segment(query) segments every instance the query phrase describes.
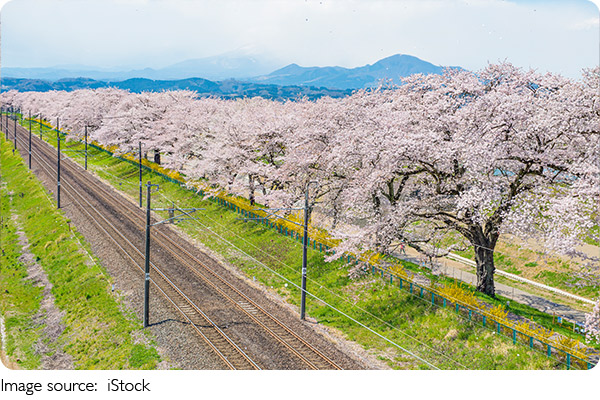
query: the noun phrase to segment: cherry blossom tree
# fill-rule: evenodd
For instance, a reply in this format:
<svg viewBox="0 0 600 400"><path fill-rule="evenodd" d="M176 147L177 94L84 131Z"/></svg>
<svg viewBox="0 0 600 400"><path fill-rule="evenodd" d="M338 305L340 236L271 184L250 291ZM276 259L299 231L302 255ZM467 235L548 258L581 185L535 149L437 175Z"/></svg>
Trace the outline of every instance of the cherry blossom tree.
<svg viewBox="0 0 600 400"><path fill-rule="evenodd" d="M199 175L226 188L229 192L248 197L252 205L256 201L257 189L261 195L261 201L266 201L267 182L272 182L273 171L282 166L285 147L282 139L289 128L289 119L283 110L286 105L259 98L252 98L232 101L214 100L219 102L218 108L206 122L207 131L203 155L194 164L196 170L195 175ZM201 106L208 101L204 99L196 102Z"/></svg>
<svg viewBox="0 0 600 400"><path fill-rule="evenodd" d="M121 98L114 106L110 108L109 117L104 118L99 128L94 134L94 139L106 145L113 146L117 146L120 152L124 153L133 152L137 152L139 142L145 142L148 138L148 133L152 124L166 112L167 106L160 100L164 100L164 96L158 96L154 93L148 93L144 92L139 94L131 93Z"/></svg>
<svg viewBox="0 0 600 400"><path fill-rule="evenodd" d="M394 90L373 93L379 98L370 114L380 115L378 130L370 135L357 135L351 130L342 130L343 139L329 152L335 159L336 168L343 168L342 194L336 199L347 215L364 221L359 234L337 233L345 241L338 251L387 250L400 241L405 241L424 253L431 252L431 242L441 242L458 234L474 248L477 267L477 290L494 296L494 249L501 233L518 232L521 237L542 237L551 247L575 254L575 246L586 235L595 235L591 232L598 196L598 114L581 102L585 94L582 85L554 75L541 75L531 71L524 72L507 63L490 66L478 74L448 70L443 75L413 76L403 80L403 85Z"/></svg>
<svg viewBox="0 0 600 400"><path fill-rule="evenodd" d="M195 137L197 127L193 113L196 103L195 99L197 95L194 91L170 91L149 94L152 100L152 106L157 108L154 114L148 122L141 139L145 148L155 149L155 154L164 154L169 159L168 164L176 169L180 169L181 163L176 160L185 159L187 155L186 146L190 139ZM155 157L155 161L162 161Z"/></svg>
<svg viewBox="0 0 600 400"><path fill-rule="evenodd" d="M71 136L78 139L82 139L86 126L88 130L88 134L92 134L100 128L106 117L110 118L110 114L115 106L126 96L131 94L127 91L111 88L103 88L94 90L86 89L78 90L68 93L69 101L62 104L59 116L63 122L63 126L70 131Z"/></svg>

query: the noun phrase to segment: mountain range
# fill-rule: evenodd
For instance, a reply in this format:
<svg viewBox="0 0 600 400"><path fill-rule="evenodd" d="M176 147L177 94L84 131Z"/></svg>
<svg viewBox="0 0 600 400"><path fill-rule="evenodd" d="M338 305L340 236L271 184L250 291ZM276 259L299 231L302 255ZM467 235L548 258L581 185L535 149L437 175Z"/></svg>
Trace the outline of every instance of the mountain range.
<svg viewBox="0 0 600 400"><path fill-rule="evenodd" d="M418 73L429 74L442 74L443 68L422 60L414 56L397 54L380 60L373 64L355 68L333 67L302 67L296 64L291 64L264 76L251 78L255 82L283 85L302 85L342 89L356 89L376 86L385 80L390 80L394 83L399 84L399 78Z"/></svg>
<svg viewBox="0 0 600 400"><path fill-rule="evenodd" d="M418 73L429 74L441 74L444 67L437 66L413 56L397 54L360 67L350 68L336 66L320 67L303 67L296 64L291 64L268 73L260 74L276 63L271 60L246 54L230 53L225 55L185 61L160 69L147 69L125 71L96 69L81 66L45 68L2 68L1 87L3 91L12 89L24 91L73 90L87 88L114 87L129 90L133 92L185 89L196 91L202 96L214 95L227 98L260 96L273 99L287 99L305 96L312 99L324 96L338 97L345 96L357 89L375 87L384 81L388 82L399 83L400 78Z"/></svg>
<svg viewBox="0 0 600 400"><path fill-rule="evenodd" d="M138 93L145 91L184 90L189 90L197 92L199 97L215 96L222 98L234 98L255 97L259 96L267 99L280 100L295 99L305 97L311 100L326 96L334 98L344 97L351 94L351 90L332 89L303 86L286 86L229 80L215 82L200 78L193 78L178 80L154 80L143 78L134 78L115 82L94 80L87 78L67 78L55 81L50 81L35 79L13 78L2 78L1 85L2 91L14 90L23 91L42 91L61 90L70 91L80 89L92 89L112 87Z"/></svg>
<svg viewBox="0 0 600 400"><path fill-rule="evenodd" d="M43 68L26 68L2 67L0 73L4 76L15 78L36 79L55 81L60 79L81 77L105 81L120 81L135 78L143 78L155 80L177 80L197 77L212 80L241 79L266 74L282 66L284 64L269 56L260 53L254 49L247 47L218 55L204 58L190 59L157 69L149 68L127 70L123 68L98 68L80 65L65 65Z"/></svg>

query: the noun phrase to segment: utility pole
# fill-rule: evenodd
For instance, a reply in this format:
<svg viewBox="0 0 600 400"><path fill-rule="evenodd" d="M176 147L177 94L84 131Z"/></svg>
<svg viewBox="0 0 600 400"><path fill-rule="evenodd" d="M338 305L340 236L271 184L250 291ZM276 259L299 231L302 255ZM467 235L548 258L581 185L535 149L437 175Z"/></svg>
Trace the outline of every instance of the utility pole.
<svg viewBox="0 0 600 400"><path fill-rule="evenodd" d="M242 218L245 220L261 220L268 219L271 215L276 215L278 219L283 219L293 224L303 227L303 249L302 266L301 297L301 309L300 316L301 320L305 320L306 298L307 263L308 235L308 225L311 209L309 205L309 188L312 183L318 186L318 181L310 181L306 184L305 191L305 200L303 208L286 208L270 209L266 210L260 209L268 214L264 217L254 218ZM296 222L281 216L275 214L278 211L291 211L294 210L304 210L304 220L302 225Z"/></svg>
<svg viewBox="0 0 600 400"><path fill-rule="evenodd" d="M151 209L151 199L152 187L156 187L157 192L159 188L159 184L152 184L149 180L146 185L147 189L146 214L146 229L145 252L145 270L144 293L144 307L143 324L144 328L149 326L149 298L150 276L150 246L151 234L150 230L151 226L161 224L167 222L177 221L195 218L183 218L183 216L188 216L193 212L204 209L193 208L183 209L172 207L174 208L163 208ZM150 219L152 210L157 211L169 211L169 218L152 224ZM183 214L178 216L174 216L175 210L179 210Z"/></svg>
<svg viewBox="0 0 600 400"><path fill-rule="evenodd" d="M17 122L17 117L15 112L14 119L14 125L13 123L14 131L14 148L16 151L17 145L17 128L16 130Z"/></svg>
<svg viewBox="0 0 600 400"><path fill-rule="evenodd" d="M85 132L85 162L84 164L85 168L83 169L87 170L87 166L88 148L88 140L87 125L86 125L84 130ZM141 208L141 205L140 206Z"/></svg>
<svg viewBox="0 0 600 400"><path fill-rule="evenodd" d="M4 108L2 107L0 115L0 125L3 131L5 132L5 137L7 141L8 139L8 132L7 127L4 121Z"/></svg>
<svg viewBox="0 0 600 400"><path fill-rule="evenodd" d="M305 193L304 215L303 238L303 250L302 273L302 282L301 305L301 314L300 316L301 320L305 320L306 292L307 264L308 233L308 224L310 211L309 204L309 187L311 183L319 184L315 181L310 181L306 184Z"/></svg>
<svg viewBox="0 0 600 400"><path fill-rule="evenodd" d="M42 139L42 117L40 112L39 117L39 121L40 135L40 139Z"/></svg>
<svg viewBox="0 0 600 400"><path fill-rule="evenodd" d="M145 271L144 294L144 315L143 320L144 328L149 326L149 295L150 273L150 234L151 196L151 187L153 186L150 181L146 184L147 188L147 196L146 219L146 230L145 253ZM140 188L141 191L141 185Z"/></svg>
<svg viewBox="0 0 600 400"><path fill-rule="evenodd" d="M32 159L31 155L32 151L32 139L31 120L31 111L29 111L29 161L29 169L31 169L32 165Z"/></svg>
<svg viewBox="0 0 600 400"><path fill-rule="evenodd" d="M141 209L142 205L142 152L141 141L139 141L139 206Z"/></svg>
<svg viewBox="0 0 600 400"><path fill-rule="evenodd" d="M61 162L60 164L61 159L60 144L59 122L59 119L57 116L57 125L56 129L57 133L57 208L61 208L60 199L60 189L61 185L60 178L60 172Z"/></svg>

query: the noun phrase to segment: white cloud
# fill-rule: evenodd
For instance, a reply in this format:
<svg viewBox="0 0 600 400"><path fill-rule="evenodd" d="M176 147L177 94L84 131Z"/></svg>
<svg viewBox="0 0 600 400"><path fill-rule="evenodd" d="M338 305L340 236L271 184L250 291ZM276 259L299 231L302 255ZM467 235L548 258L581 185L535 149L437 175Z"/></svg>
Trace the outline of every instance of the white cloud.
<svg viewBox="0 0 600 400"><path fill-rule="evenodd" d="M600 28L600 18L596 17L597 18L589 18L575 23L571 25L571 29L575 30L579 30L596 29Z"/></svg>

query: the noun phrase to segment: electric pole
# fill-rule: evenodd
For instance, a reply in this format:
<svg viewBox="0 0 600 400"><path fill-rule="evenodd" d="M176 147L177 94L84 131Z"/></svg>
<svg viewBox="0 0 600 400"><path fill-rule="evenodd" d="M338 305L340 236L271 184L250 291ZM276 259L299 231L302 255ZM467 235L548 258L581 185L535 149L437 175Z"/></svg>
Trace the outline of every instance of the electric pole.
<svg viewBox="0 0 600 400"><path fill-rule="evenodd" d="M17 131L16 127L17 125L17 121L16 112L14 115L14 125L13 123L14 131L14 148L16 151L17 145Z"/></svg>
<svg viewBox="0 0 600 400"><path fill-rule="evenodd" d="M149 181L146 185L147 189L146 214L146 230L145 253L145 270L144 293L144 309L143 324L144 328L149 326L149 298L150 276L150 246L151 234L150 230L151 226L158 225L166 222L179 221L187 219L195 219L193 218L182 218L198 210L204 210L197 208L191 208L183 209L174 207L172 208L163 208L151 209L151 199L152 187L155 187L157 192L159 189L159 184L153 184ZM169 218L155 223L151 225L151 211L169 211ZM177 210L183 213L175 217L174 213Z"/></svg>
<svg viewBox="0 0 600 400"><path fill-rule="evenodd" d="M150 273L150 231L151 223L150 225L151 207L151 187L153 186L150 181L146 184L147 188L147 196L146 219L145 263L145 270L144 293L144 315L143 320L144 328L149 326L149 295ZM141 191L141 185L140 188Z"/></svg>
<svg viewBox="0 0 600 400"><path fill-rule="evenodd" d="M141 209L142 205L142 152L141 141L139 141L139 206Z"/></svg>
<svg viewBox="0 0 600 400"><path fill-rule="evenodd" d="M303 239L302 241L303 245L302 268L301 275L302 273L301 288L301 309L300 316L301 320L305 320L306 298L307 263L308 235L308 225L311 209L309 205L309 188L311 184L316 184L318 187L318 181L310 181L306 184L305 191L305 200L303 208L284 208L261 210L267 213L266 217L252 218L242 218L245 220L262 220L267 219L272 215L276 215L278 219L283 219L293 224L303 227ZM291 211L294 210L304 210L304 220L302 225L296 222L281 216L274 214L278 211Z"/></svg>
<svg viewBox="0 0 600 400"><path fill-rule="evenodd" d="M59 121L59 119L57 116L57 129L56 127L57 135L57 208L61 208L60 199L60 189L61 185L60 178L61 158L60 145Z"/></svg>
<svg viewBox="0 0 600 400"><path fill-rule="evenodd" d="M308 234L308 224L310 211L309 204L309 188L311 183L319 184L315 181L309 181L306 186L305 191L304 217L303 236L303 250L302 273L302 282L301 305L301 313L300 317L303 321L305 318L306 294L307 263Z"/></svg>
<svg viewBox="0 0 600 400"><path fill-rule="evenodd" d="M88 139L87 124L84 129L85 133L85 158L84 169L87 170L87 166L88 150Z"/></svg>
<svg viewBox="0 0 600 400"><path fill-rule="evenodd" d="M2 128L2 129L5 133L5 139L8 140L8 131L7 126L4 120L4 108L2 108L2 112L0 115L0 121Z"/></svg>
<svg viewBox="0 0 600 400"><path fill-rule="evenodd" d="M31 119L31 111L29 111L29 161L29 169L31 169L32 165L32 159L31 155L32 151L31 145L32 147L32 138Z"/></svg>

